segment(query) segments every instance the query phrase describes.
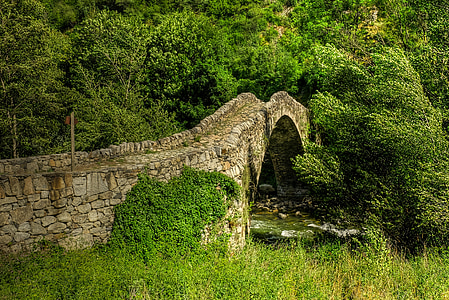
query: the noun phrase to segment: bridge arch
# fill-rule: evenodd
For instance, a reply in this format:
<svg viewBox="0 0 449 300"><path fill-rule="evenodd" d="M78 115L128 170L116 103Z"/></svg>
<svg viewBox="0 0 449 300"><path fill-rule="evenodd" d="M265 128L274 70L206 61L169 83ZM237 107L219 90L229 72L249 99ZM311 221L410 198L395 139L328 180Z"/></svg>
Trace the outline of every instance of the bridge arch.
<svg viewBox="0 0 449 300"><path fill-rule="evenodd" d="M294 198L302 195L303 190L300 186L293 169L292 158L304 152L303 147L302 140L297 127L293 120L288 115L284 115L276 122L269 135L266 156L270 159L274 170L276 181L277 197L283 197ZM262 167L257 177L260 178Z"/></svg>
<svg viewBox="0 0 449 300"><path fill-rule="evenodd" d="M257 109L245 117L246 120L233 128L227 140L227 145L219 152L227 154L221 158L229 161L230 168L223 172L235 179L245 190L250 201L254 200L258 192L259 179L264 159L268 155L273 163L277 186L277 197L293 197L300 196L304 190L298 184L292 165L291 159L302 153L304 141L308 138L309 124L309 114L308 109L294 99L285 92L278 92L272 96L269 102L259 102ZM251 93L244 96L256 99Z"/></svg>

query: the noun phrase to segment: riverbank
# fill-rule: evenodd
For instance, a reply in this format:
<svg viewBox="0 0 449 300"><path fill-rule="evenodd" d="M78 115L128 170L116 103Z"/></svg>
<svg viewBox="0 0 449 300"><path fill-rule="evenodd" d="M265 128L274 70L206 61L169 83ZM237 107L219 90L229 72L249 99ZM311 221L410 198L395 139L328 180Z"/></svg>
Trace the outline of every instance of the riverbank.
<svg viewBox="0 0 449 300"><path fill-rule="evenodd" d="M29 256L22 255L11 257L0 256L0 299L385 299L447 299L449 295L449 251L434 252L429 251L418 256L408 258L390 251L381 240L373 240L368 248L363 242L356 251L336 240L314 244L299 244L287 246L268 246L251 242L239 253L225 255L211 252L176 258L155 257L146 264L131 255L106 249L95 249L67 252L57 248L48 247Z"/></svg>

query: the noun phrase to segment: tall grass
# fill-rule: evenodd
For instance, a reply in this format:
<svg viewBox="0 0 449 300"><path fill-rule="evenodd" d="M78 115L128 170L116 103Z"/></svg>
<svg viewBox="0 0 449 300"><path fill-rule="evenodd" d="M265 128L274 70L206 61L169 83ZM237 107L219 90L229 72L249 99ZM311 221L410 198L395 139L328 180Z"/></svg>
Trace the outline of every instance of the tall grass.
<svg viewBox="0 0 449 300"><path fill-rule="evenodd" d="M200 253L169 259L157 255L146 264L125 252L103 248L67 252L54 247L28 255L0 256L0 299L384 299L449 299L449 253L442 251L428 251L420 255L407 258L379 245L371 244L354 250L346 244L340 244L337 240L310 246L302 243L291 245L268 246L249 241L247 245L241 252L226 255L210 252Z"/></svg>

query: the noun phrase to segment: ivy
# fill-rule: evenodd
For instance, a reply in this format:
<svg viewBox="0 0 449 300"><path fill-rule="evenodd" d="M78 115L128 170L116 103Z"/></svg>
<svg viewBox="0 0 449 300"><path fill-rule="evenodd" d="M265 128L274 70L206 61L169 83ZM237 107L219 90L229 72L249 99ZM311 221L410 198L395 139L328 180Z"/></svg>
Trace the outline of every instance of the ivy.
<svg viewBox="0 0 449 300"><path fill-rule="evenodd" d="M183 255L189 252L202 250L202 235L206 226L215 224L225 216L232 199L238 198L240 194L240 188L237 183L225 175L217 172L205 172L186 167L180 177L174 178L167 183L158 181L145 174L140 174L138 182L127 195L126 201L115 208L116 217L110 243L111 245L125 248L147 260L158 253L167 256ZM227 239L217 236L216 243L225 245Z"/></svg>

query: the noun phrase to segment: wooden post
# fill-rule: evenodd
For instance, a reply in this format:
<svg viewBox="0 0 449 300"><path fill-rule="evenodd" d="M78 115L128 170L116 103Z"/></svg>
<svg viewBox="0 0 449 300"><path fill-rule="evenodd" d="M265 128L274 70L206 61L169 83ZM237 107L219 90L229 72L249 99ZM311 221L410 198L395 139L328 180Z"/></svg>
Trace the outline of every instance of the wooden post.
<svg viewBox="0 0 449 300"><path fill-rule="evenodd" d="M75 121L74 112L72 112L71 115L70 119L71 131L71 169L72 173L74 171L75 159L75 132L74 134Z"/></svg>

